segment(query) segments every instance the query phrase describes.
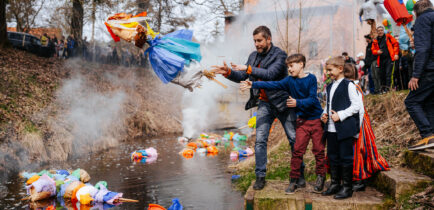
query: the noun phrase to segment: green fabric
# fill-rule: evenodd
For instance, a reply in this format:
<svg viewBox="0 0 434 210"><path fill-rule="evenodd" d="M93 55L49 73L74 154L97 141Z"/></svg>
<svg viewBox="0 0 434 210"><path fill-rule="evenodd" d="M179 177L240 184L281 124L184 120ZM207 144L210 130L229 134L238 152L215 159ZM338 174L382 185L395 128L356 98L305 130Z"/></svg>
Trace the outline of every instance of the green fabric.
<svg viewBox="0 0 434 210"><path fill-rule="evenodd" d="M95 184L95 189L96 187L99 191L100 189L100 185L102 185L106 187L107 189L107 182L105 181L100 181Z"/></svg>
<svg viewBox="0 0 434 210"><path fill-rule="evenodd" d="M226 130L223 136L225 138L228 140L230 140L230 135Z"/></svg>
<svg viewBox="0 0 434 210"><path fill-rule="evenodd" d="M73 176L75 176L79 181L80 179L80 170L82 169L77 169L70 174Z"/></svg>
<svg viewBox="0 0 434 210"><path fill-rule="evenodd" d="M59 192L60 192L60 191L61 184L62 186L65 182L62 180L57 180L55 181L56 185L56 191Z"/></svg>
<svg viewBox="0 0 434 210"><path fill-rule="evenodd" d="M239 141L246 141L247 140L247 136L243 135L239 136L238 140L239 138Z"/></svg>
<svg viewBox="0 0 434 210"><path fill-rule="evenodd" d="M406 8L411 15L412 10L413 12L414 6L414 1L412 0L408 0L406 4Z"/></svg>
<svg viewBox="0 0 434 210"><path fill-rule="evenodd" d="M38 175L41 176L45 174L51 178L53 178L53 173L52 175L49 171L45 170L43 170L39 172Z"/></svg>

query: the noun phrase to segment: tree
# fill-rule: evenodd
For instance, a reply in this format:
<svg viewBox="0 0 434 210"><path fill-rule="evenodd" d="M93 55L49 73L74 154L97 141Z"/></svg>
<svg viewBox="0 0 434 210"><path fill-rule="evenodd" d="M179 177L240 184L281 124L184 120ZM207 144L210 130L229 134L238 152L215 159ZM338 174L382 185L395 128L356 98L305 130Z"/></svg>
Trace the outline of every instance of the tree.
<svg viewBox="0 0 434 210"><path fill-rule="evenodd" d="M35 21L37 17L44 5L45 1L45 0L38 1L32 0L9 0L8 12L7 15L8 19L13 19L16 23L16 27L17 31L26 32L27 34L30 30L30 29L34 27L35 23Z"/></svg>
<svg viewBox="0 0 434 210"><path fill-rule="evenodd" d="M76 41L80 42L82 40L83 26L83 21L84 17L83 10L83 4L82 0L73 0L72 10L71 25L71 32L74 37Z"/></svg>
<svg viewBox="0 0 434 210"><path fill-rule="evenodd" d="M9 42L7 36L7 30L6 13L6 0L0 0L0 48L4 48L4 47L9 45Z"/></svg>

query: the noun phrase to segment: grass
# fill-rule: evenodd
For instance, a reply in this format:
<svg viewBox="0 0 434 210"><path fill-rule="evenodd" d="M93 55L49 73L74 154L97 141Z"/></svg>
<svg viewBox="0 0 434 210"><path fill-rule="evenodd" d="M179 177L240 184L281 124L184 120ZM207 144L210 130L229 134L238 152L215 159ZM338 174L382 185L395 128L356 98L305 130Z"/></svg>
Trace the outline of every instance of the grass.
<svg viewBox="0 0 434 210"><path fill-rule="evenodd" d="M422 206L416 201L412 196L418 193L425 191L429 186L434 184L434 182L430 182L432 183L422 183L417 186L403 195L400 196L395 202L395 208L400 209L414 209ZM425 207L424 210L426 207L425 205Z"/></svg>
<svg viewBox="0 0 434 210"><path fill-rule="evenodd" d="M39 129L33 122L27 120L24 125L24 131L28 133L39 133L40 130Z"/></svg>

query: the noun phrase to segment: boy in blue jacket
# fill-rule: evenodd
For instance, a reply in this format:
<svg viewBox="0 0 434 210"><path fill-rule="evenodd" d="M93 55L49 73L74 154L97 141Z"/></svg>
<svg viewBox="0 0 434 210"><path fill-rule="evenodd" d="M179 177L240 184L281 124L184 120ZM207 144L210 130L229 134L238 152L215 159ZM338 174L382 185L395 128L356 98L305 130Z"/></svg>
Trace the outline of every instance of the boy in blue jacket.
<svg viewBox="0 0 434 210"><path fill-rule="evenodd" d="M305 56L301 54L293 54L286 59L286 63L288 67L289 76L279 81L260 81L256 82L246 81L241 81L241 89L243 90L251 88L255 89L278 90L286 90L290 95L287 101L287 107L296 108L297 119L296 124L296 138L292 155L291 162L290 183L285 192L288 194L294 193L296 189L305 186L298 186L297 183L300 176L300 170L303 160L303 156L306 151L310 139L312 138L313 147L312 150L315 156L316 162L316 170L317 178L314 190L319 192L323 190L326 172L325 167L325 144L322 140L323 130L320 118L323 110L317 97L317 80L315 76L309 73L304 72L306 60Z"/></svg>

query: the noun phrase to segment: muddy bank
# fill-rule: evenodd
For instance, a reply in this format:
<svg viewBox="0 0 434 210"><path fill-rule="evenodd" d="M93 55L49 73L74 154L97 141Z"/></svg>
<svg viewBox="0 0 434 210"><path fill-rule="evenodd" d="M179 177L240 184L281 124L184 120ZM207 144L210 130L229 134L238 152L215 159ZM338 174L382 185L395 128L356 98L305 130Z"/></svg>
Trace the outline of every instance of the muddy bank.
<svg viewBox="0 0 434 210"><path fill-rule="evenodd" d="M178 133L182 132L181 120L181 100L183 89L170 84L164 85L149 69L124 67L91 63L80 60L68 60L64 61L53 58L42 58L17 50L10 49L0 52L0 118L0 170L3 174L0 178L4 178L6 171L16 171L32 163L43 163L49 161L63 161L78 155L97 151L118 145L120 141L146 136Z"/></svg>

